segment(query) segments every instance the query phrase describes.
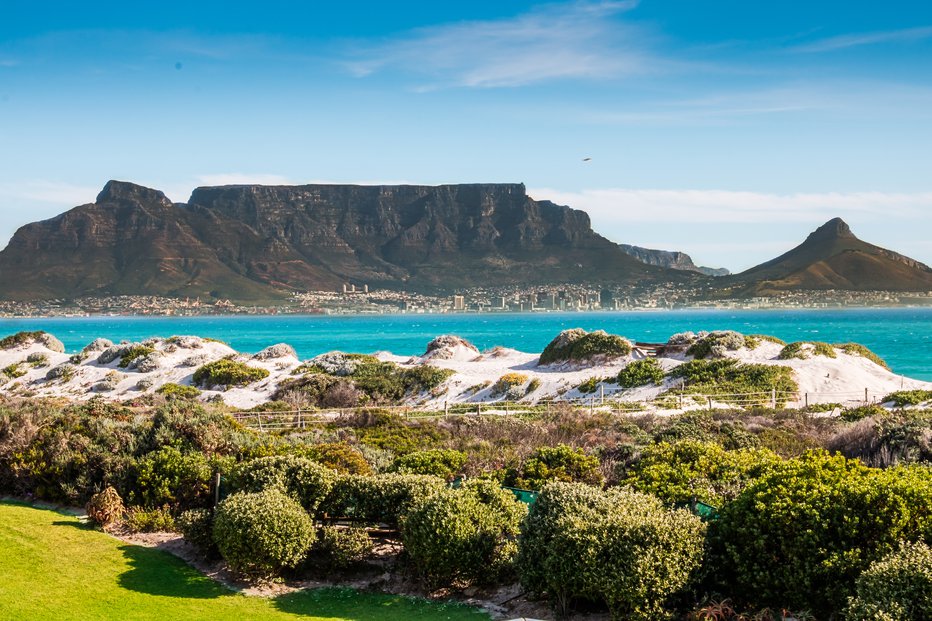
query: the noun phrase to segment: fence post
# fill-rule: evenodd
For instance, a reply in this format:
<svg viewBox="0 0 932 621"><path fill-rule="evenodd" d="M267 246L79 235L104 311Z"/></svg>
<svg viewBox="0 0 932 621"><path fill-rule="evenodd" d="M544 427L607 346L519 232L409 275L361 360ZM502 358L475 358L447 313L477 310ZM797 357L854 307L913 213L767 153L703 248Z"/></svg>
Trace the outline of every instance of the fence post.
<svg viewBox="0 0 932 621"><path fill-rule="evenodd" d="M477 416L481 416L481 402L477 402Z"/></svg>
<svg viewBox="0 0 932 621"><path fill-rule="evenodd" d="M868 389L869 388L865 387L864 395L864 402L866 406L868 403L869 398L868 393Z"/></svg>
<svg viewBox="0 0 932 621"><path fill-rule="evenodd" d="M710 396L707 397L709 409L711 412L713 409L712 401L712 397Z"/></svg>
<svg viewBox="0 0 932 621"><path fill-rule="evenodd" d="M804 400L805 408L807 408L808 410L809 405L809 401L808 392L807 392L805 393L804 394Z"/></svg>
<svg viewBox="0 0 932 621"><path fill-rule="evenodd" d="M772 409L776 409L776 392L775 388L772 388L771 395L771 407Z"/></svg>
<svg viewBox="0 0 932 621"><path fill-rule="evenodd" d="M678 396L679 404L679 409L682 410L684 406L684 395L681 388L681 391Z"/></svg>
<svg viewBox="0 0 932 621"><path fill-rule="evenodd" d="M589 400L590 401L589 406L589 412L590 416L594 413L593 409L593 405L594 397L590 397Z"/></svg>
<svg viewBox="0 0 932 621"><path fill-rule="evenodd" d="M600 406L604 406L604 384L600 384Z"/></svg>
<svg viewBox="0 0 932 621"><path fill-rule="evenodd" d="M216 471L214 477L214 508L219 503L220 497L220 491L221 475L219 471Z"/></svg>
<svg viewBox="0 0 932 621"><path fill-rule="evenodd" d="M301 410L299 408L298 413L298 427L303 430L304 428L304 423Z"/></svg>

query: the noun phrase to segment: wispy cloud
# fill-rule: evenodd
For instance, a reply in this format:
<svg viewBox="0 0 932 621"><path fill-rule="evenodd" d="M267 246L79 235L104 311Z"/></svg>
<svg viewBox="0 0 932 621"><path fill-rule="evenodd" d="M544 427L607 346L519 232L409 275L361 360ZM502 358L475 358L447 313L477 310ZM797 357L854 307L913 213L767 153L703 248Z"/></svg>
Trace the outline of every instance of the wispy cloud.
<svg viewBox="0 0 932 621"><path fill-rule="evenodd" d="M643 31L616 19L617 15L636 7L636 1L597 2L579 1L573 3L545 5L527 13L509 19L458 23L422 28L377 46L362 47L356 54L357 58L346 62L349 71L360 78L393 68L423 76L431 83L424 88L446 86L475 87L520 86L549 80L571 78L599 78L644 72L649 67L661 64L646 48Z"/></svg>
<svg viewBox="0 0 932 621"><path fill-rule="evenodd" d="M895 30L841 35L826 38L791 48L793 51L813 53L834 51L854 47L886 43L909 43L926 39L932 38L932 26L927 26Z"/></svg>
<svg viewBox="0 0 932 621"><path fill-rule="evenodd" d="M681 223L752 223L810 222L834 217L867 216L882 218L922 218L932 203L932 192L906 193L852 192L777 194L751 192L708 190L603 189L568 192L542 188L529 192L535 196L587 211L595 221L610 225L634 222Z"/></svg>

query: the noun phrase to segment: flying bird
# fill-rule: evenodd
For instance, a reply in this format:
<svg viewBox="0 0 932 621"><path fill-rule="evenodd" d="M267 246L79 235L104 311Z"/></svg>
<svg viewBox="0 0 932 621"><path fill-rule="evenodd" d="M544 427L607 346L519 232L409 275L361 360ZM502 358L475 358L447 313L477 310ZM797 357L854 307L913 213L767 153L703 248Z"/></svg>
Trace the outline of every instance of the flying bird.
<svg viewBox="0 0 932 621"><path fill-rule="evenodd" d="M591 161L592 158L590 157L586 157L582 159L583 162L587 162Z"/></svg>

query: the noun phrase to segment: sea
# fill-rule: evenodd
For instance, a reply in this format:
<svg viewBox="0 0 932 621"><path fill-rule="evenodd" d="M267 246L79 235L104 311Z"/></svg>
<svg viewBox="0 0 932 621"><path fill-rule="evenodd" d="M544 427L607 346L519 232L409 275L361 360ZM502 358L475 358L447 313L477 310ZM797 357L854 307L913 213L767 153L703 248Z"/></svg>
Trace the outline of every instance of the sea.
<svg viewBox="0 0 932 621"><path fill-rule="evenodd" d="M400 355L421 355L432 338L442 334L455 334L468 340L481 349L501 346L538 353L562 330L571 328L600 329L638 341L663 343L675 332L730 329L747 334L769 334L788 341L860 342L885 359L895 373L932 382L932 307L915 308L812 310L704 310L504 313L460 314L330 315L214 316L182 317L114 316L27 318L0 318L0 336L23 330L46 330L61 340L69 352L77 351L100 336L116 342L185 334L220 339L239 351L253 353L275 343L289 343L302 359L333 350L363 353L387 351Z"/></svg>

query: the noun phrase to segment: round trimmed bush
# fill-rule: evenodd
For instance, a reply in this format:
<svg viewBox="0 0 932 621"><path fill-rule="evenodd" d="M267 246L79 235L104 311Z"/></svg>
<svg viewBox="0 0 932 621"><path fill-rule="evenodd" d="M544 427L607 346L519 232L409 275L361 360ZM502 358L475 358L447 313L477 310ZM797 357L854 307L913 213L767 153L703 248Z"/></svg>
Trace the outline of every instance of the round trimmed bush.
<svg viewBox="0 0 932 621"><path fill-rule="evenodd" d="M515 499L514 495L490 481L469 481L459 489L445 489L421 502L405 517L402 526L402 536L406 550L426 586L433 588L452 585L456 582L490 584L509 572L517 549L516 541L521 521L527 511L526 506Z"/></svg>
<svg viewBox="0 0 932 621"><path fill-rule="evenodd" d="M254 493L241 493L233 494L218 505L213 526L213 539L220 553L234 571L261 576L273 576L288 568L294 568L303 561L315 539L314 524L305 510L294 500L276 488Z"/></svg>
<svg viewBox="0 0 932 621"><path fill-rule="evenodd" d="M244 386L268 377L270 373L266 369L250 366L242 362L230 359L221 359L206 364L198 368L193 375L193 381L195 385L208 387L215 386Z"/></svg>
<svg viewBox="0 0 932 621"><path fill-rule="evenodd" d="M853 620L880 619L891 621L910 621L918 619L932 619L932 548L922 543L905 544L899 549L873 564L858 577L856 584L856 596L850 600L846 616Z"/></svg>
<svg viewBox="0 0 932 621"><path fill-rule="evenodd" d="M331 491L337 476L335 472L307 458L293 455L276 455L254 459L239 465L234 471L232 477L232 487L239 491L257 492L274 488L278 489L300 503L307 511L313 514Z"/></svg>
<svg viewBox="0 0 932 621"><path fill-rule="evenodd" d="M633 388L649 384L660 385L665 377L665 373L658 361L654 358L646 358L630 362L619 373L616 380L619 386L623 388Z"/></svg>
<svg viewBox="0 0 932 621"><path fill-rule="evenodd" d="M600 329L589 333L582 329L577 328L563 331L549 343L540 355L539 364L544 365L567 361L583 361L598 356L606 358L616 358L628 355L632 350L630 342L620 336L608 334Z"/></svg>
<svg viewBox="0 0 932 621"><path fill-rule="evenodd" d="M715 524L715 541L728 592L748 594L752 605L811 610L820 617L842 609L853 592L855 580L870 564L895 549L899 541L931 540L932 536L932 478L928 468L914 467L881 470L864 467L859 462L819 451L776 465L749 486L733 501L723 507Z"/></svg>
<svg viewBox="0 0 932 621"><path fill-rule="evenodd" d="M697 517L683 510L669 510L656 498L643 494L621 490L603 491L580 484L552 483L544 487L522 526L516 565L523 585L532 592L548 594L559 613L566 614L571 600L581 598L605 601L614 619L654 619L666 617L665 605L669 598L686 587L702 561L705 527Z"/></svg>
<svg viewBox="0 0 932 621"><path fill-rule="evenodd" d="M152 507L166 505L185 508L193 507L205 504L210 497L213 469L207 457L201 452L182 452L174 446L164 446L158 450L148 453L136 463L136 500L147 506Z"/></svg>

